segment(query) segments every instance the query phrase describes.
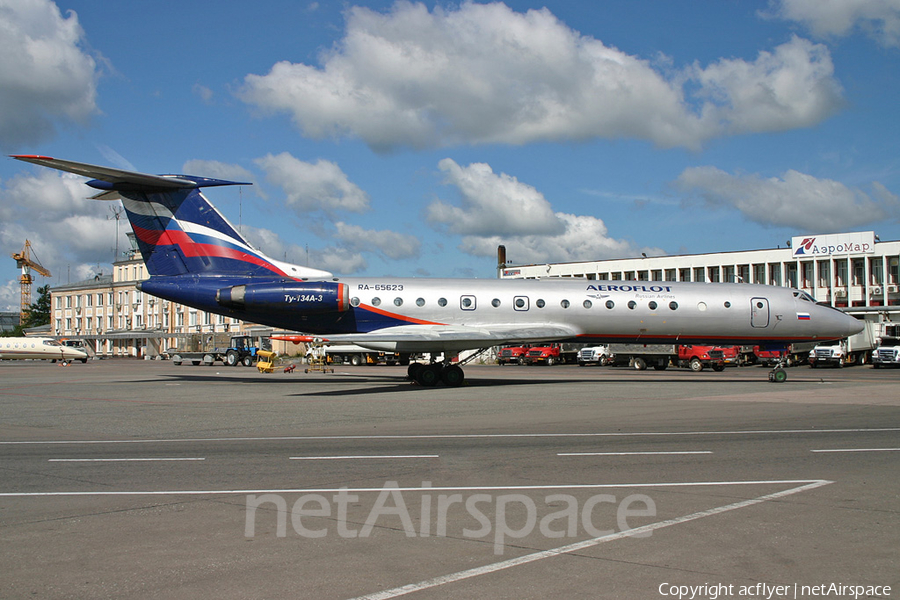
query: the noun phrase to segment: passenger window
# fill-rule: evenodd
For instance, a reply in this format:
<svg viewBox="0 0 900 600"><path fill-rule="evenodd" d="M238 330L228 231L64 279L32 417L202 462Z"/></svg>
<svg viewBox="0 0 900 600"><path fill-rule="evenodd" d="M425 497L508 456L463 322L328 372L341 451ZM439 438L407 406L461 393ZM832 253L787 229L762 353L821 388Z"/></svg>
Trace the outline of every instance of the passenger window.
<svg viewBox="0 0 900 600"><path fill-rule="evenodd" d="M650 301L648 305L648 306L650 309L651 310L656 310L658 306L658 304L654 301Z"/></svg>
<svg viewBox="0 0 900 600"><path fill-rule="evenodd" d="M422 298L418 298L416 301L416 305L420 307L424 306L425 304L425 300Z"/></svg>
<svg viewBox="0 0 900 600"><path fill-rule="evenodd" d="M542 299L538 299L536 302L536 306L539 308L544 308L546 304L544 300Z"/></svg>
<svg viewBox="0 0 900 600"><path fill-rule="evenodd" d="M446 299L447 298L439 298L438 303L439 306L442 307L446 307L448 302Z"/></svg>
<svg viewBox="0 0 900 600"><path fill-rule="evenodd" d="M583 303L583 305L585 309L590 309L592 306L592 302L589 300L585 300Z"/></svg>
<svg viewBox="0 0 900 600"><path fill-rule="evenodd" d="M402 298L398 297L394 299L394 305L398 307L402 306L403 302Z"/></svg>
<svg viewBox="0 0 900 600"><path fill-rule="evenodd" d="M669 308L674 311L675 310L679 307L678 306L677 302L673 301L669 303Z"/></svg>
<svg viewBox="0 0 900 600"><path fill-rule="evenodd" d="M569 301L564 299L564 300L561 301L561 307L565 309L569 308L570 304L570 302Z"/></svg>
<svg viewBox="0 0 900 600"><path fill-rule="evenodd" d="M497 308L498 307L501 305L501 300L494 298L491 303L493 307Z"/></svg>
<svg viewBox="0 0 900 600"><path fill-rule="evenodd" d="M613 309L615 305L615 304L612 300L608 300L606 303L607 310L608 309Z"/></svg>
<svg viewBox="0 0 900 600"><path fill-rule="evenodd" d="M381 303L381 299L378 297L376 297L372 299L372 305L375 306L379 306Z"/></svg>
<svg viewBox="0 0 900 600"><path fill-rule="evenodd" d="M628 302L627 305L629 309L633 310L636 308L637 304L635 301L632 300Z"/></svg>

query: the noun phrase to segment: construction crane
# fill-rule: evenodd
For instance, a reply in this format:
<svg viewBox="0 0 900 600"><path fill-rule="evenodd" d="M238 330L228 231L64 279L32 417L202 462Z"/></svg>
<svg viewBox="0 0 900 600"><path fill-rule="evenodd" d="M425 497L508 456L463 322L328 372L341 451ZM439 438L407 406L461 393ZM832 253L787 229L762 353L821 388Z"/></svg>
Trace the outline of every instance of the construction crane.
<svg viewBox="0 0 900 600"><path fill-rule="evenodd" d="M24 323L28 312L31 306L31 290L33 279L31 273L32 269L39 274L49 278L51 275L50 271L43 267L38 261L31 258L31 245L30 241L26 239L24 247L21 253L13 253L12 256L17 263L17 267L21 269L21 274L19 281L21 288L21 303L20 322Z"/></svg>

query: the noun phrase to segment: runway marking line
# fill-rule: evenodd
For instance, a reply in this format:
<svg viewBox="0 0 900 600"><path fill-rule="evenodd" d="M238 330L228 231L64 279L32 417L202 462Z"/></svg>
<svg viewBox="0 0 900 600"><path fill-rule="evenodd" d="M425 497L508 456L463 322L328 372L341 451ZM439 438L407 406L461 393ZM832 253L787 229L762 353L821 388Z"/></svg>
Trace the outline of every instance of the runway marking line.
<svg viewBox="0 0 900 600"><path fill-rule="evenodd" d="M92 459L78 458L64 458L48 459L48 462L131 462L182 461L205 461L205 458L181 458L176 457L172 458L96 458Z"/></svg>
<svg viewBox="0 0 900 600"><path fill-rule="evenodd" d="M854 452L891 452L900 451L900 448L848 448L846 449L815 449L810 451L814 453L831 453Z"/></svg>
<svg viewBox="0 0 900 600"><path fill-rule="evenodd" d="M712 454L712 451L635 451L631 452L586 452L564 453L557 453L557 456L566 457L601 456L621 456L644 455L687 455Z"/></svg>
<svg viewBox="0 0 900 600"><path fill-rule="evenodd" d="M804 485L786 490L666 520L625 531L570 544L454 573L358 597L352 600L387 600L408 594L488 574L542 560L575 552L616 540L648 533L661 529L716 515L778 499L833 483L827 480L809 480Z"/></svg>
<svg viewBox="0 0 900 600"><path fill-rule="evenodd" d="M439 458L439 455L347 455L345 456L329 456L289 457L290 460L339 460L362 459L425 459L423 458L434 459Z"/></svg>
<svg viewBox="0 0 900 600"><path fill-rule="evenodd" d="M318 441L341 440L406 440L429 439L492 439L515 438L570 438L611 437L664 437L765 434L769 435L800 434L898 432L900 427L888 428L812 429L768 430L693 431L681 432L606 432L584 433L522 433L500 434L448 434L416 435L347 435L325 436L295 436L204 438L133 439L115 440L42 440L0 441L0 445L66 445L157 443L197 443L220 442L273 441Z"/></svg>

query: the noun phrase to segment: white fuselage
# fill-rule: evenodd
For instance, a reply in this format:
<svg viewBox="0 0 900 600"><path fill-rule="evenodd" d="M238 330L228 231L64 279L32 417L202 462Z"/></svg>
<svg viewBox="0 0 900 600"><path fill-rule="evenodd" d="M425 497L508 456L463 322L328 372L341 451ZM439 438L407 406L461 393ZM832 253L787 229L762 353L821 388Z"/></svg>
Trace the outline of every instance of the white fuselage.
<svg viewBox="0 0 900 600"><path fill-rule="evenodd" d="M570 341L610 342L750 344L768 342L795 342L842 338L855 333L863 326L859 321L832 307L817 304L808 294L790 288L747 284L574 280L529 280L415 279L386 277L379 279L339 278L348 288L349 301L361 330L377 334L379 330L408 324L493 329L498 326L527 328L558 327L571 331ZM443 343L360 344L386 350L399 350L441 346L445 349L472 347L470 339L456 344L446 339Z"/></svg>
<svg viewBox="0 0 900 600"><path fill-rule="evenodd" d="M87 359L87 354L79 349L63 345L54 339L38 337L10 337L8 338L0 338L0 359L42 359L72 361L77 360L83 361Z"/></svg>

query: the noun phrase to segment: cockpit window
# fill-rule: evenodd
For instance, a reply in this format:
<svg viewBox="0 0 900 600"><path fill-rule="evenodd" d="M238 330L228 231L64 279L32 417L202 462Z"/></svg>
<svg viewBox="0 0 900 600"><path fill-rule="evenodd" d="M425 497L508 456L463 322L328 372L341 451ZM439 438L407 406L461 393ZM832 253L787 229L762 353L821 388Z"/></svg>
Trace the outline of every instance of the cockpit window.
<svg viewBox="0 0 900 600"><path fill-rule="evenodd" d="M43 340L43 345L58 347L62 345L58 342L59 341L54 340Z"/></svg>
<svg viewBox="0 0 900 600"><path fill-rule="evenodd" d="M809 294L805 292L798 290L794 290L793 293L794 297L799 299L802 301L810 302L811 303L816 304L818 303L815 298L814 298Z"/></svg>

